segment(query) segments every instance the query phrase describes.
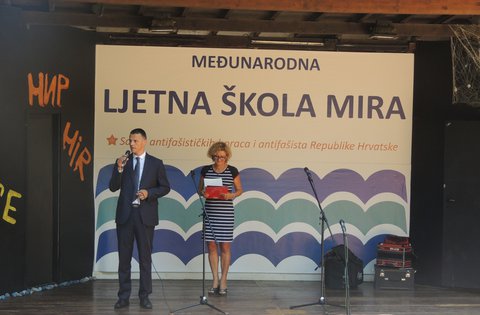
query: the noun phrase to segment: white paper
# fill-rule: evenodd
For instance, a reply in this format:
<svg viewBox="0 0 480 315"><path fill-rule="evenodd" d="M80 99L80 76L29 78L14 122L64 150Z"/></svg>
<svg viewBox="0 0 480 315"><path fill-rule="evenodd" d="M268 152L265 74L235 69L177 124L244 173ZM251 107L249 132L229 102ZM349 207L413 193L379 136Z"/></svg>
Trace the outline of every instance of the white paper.
<svg viewBox="0 0 480 315"><path fill-rule="evenodd" d="M204 185L205 187L210 186L223 186L222 179L223 178L204 178Z"/></svg>

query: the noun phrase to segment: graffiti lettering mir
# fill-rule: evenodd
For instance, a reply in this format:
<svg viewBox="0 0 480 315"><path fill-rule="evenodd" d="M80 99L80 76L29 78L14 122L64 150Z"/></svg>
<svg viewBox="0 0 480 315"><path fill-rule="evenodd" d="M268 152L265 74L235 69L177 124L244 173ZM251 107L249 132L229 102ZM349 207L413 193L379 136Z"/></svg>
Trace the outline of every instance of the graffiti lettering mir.
<svg viewBox="0 0 480 315"><path fill-rule="evenodd" d="M39 106L44 107L49 104L53 107L61 107L61 99L62 91L69 89L70 79L62 74L55 75L49 80L49 73L45 74L41 72L38 75L38 80L37 85L35 85L32 73L28 73L29 105L33 107L34 97L37 97Z"/></svg>
<svg viewBox="0 0 480 315"><path fill-rule="evenodd" d="M72 167L74 165L74 171L78 170L81 181L84 181L84 166L90 164L92 160L92 157L90 152L86 146L79 152L80 147L83 139L78 130L74 132L73 136L69 136L69 134L71 123L67 121L63 134L63 149L66 149L68 143L68 156L70 156L70 161L69 166Z"/></svg>

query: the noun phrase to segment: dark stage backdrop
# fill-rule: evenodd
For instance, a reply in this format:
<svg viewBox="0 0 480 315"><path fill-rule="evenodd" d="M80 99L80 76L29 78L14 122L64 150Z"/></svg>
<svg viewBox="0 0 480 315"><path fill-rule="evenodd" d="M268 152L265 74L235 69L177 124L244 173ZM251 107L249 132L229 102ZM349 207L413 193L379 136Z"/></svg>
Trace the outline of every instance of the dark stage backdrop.
<svg viewBox="0 0 480 315"><path fill-rule="evenodd" d="M444 255L442 273L443 277L442 286L468 288L480 288L480 272L478 272L478 263L480 259L480 254L478 250L478 241L480 237L480 230L477 225L480 220L480 196L479 192L480 186L480 121L477 114L473 114L466 118L470 121L450 119L445 125L445 192L444 196L445 204L444 208L443 243Z"/></svg>
<svg viewBox="0 0 480 315"><path fill-rule="evenodd" d="M416 255L416 283L461 288L480 288L480 276L477 263L480 259L476 244L480 236L478 225L480 218L480 198L478 193L480 168L478 162L480 158L480 110L464 104L451 104L452 94L452 68L449 42L439 43L419 43L415 54L414 103L412 173L411 226L411 236Z"/></svg>
<svg viewBox="0 0 480 315"><path fill-rule="evenodd" d="M0 122L3 138L0 180L0 208L2 212L0 223L0 280L0 293L11 292L24 288L47 283L78 279L91 275L93 262L94 213L93 196L93 160L94 56L95 46L92 34L78 30L46 27L33 27L27 31L17 24L22 19L15 10L0 8L0 40L6 49L0 49L1 70L0 75Z"/></svg>
<svg viewBox="0 0 480 315"><path fill-rule="evenodd" d="M415 54L413 133L412 145L411 222L410 234L416 256L415 265L417 272L415 279L417 283L440 285L441 281L442 246L443 236L443 173L444 125L446 108L451 105L452 93L452 74L450 48L450 42L419 42Z"/></svg>
<svg viewBox="0 0 480 315"><path fill-rule="evenodd" d="M0 128L2 140L0 159L0 272L0 293L21 288L23 284L24 261L23 260L25 248L24 242L26 195L25 147L26 137L25 123L27 107L23 105L26 93L25 76L25 61L24 38L19 11L10 9L4 10L0 8L0 42L2 47L0 51Z"/></svg>
<svg viewBox="0 0 480 315"><path fill-rule="evenodd" d="M59 281L77 279L92 274L94 225L93 187L93 148L95 43L92 34L78 30L47 27L36 27L27 32L28 50L32 52L25 79L29 89L28 110L28 122L33 121L37 116L51 116L51 160L43 159L37 161L52 166L51 183L52 209L44 209L50 211L53 246L52 251L53 280ZM26 236L32 241L46 228L36 224L29 224ZM43 93L43 105L41 100L42 95L34 95L38 87L52 92L49 98ZM35 178L28 187L36 190L37 184ZM37 147L26 148L35 155ZM32 167L42 167L41 163Z"/></svg>

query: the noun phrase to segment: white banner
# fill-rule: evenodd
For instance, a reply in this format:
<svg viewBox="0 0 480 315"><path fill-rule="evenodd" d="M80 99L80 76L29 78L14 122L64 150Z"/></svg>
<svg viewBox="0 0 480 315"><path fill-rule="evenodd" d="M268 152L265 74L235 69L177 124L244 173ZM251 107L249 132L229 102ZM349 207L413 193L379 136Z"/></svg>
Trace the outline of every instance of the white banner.
<svg viewBox="0 0 480 315"><path fill-rule="evenodd" d="M343 243L339 220L346 221L350 248L366 265L365 273L372 273L377 244L387 234L408 235L409 216L413 75L413 54L354 53L256 50L110 46L97 46L96 69L94 188L96 202L95 273L117 272L117 260L114 215L117 195L107 189L114 160L128 149L127 141L130 130L139 127L146 130L149 143L146 151L164 161L172 188L172 192L159 200L160 223L155 231L154 260L158 271L184 274L201 272L201 206L189 171L194 170L198 181L199 167L211 163L206 154L209 146L217 140L226 141L232 148L233 156L229 163L239 169L245 193L235 200L235 225L231 273L299 274L316 275L314 269L320 262L321 233L319 218L323 209L330 227L324 233L326 250ZM312 173L313 185L307 179L305 167Z"/></svg>

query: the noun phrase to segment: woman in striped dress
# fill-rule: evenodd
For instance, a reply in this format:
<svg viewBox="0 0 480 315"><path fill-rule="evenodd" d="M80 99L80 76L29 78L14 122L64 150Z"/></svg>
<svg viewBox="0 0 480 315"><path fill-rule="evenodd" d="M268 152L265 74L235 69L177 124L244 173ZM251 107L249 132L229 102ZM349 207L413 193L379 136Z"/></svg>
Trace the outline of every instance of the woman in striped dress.
<svg viewBox="0 0 480 315"><path fill-rule="evenodd" d="M228 162L232 155L231 151L227 144L223 142L216 142L208 150L207 155L212 159L213 164L202 167L199 188L201 193L205 198L205 210L209 217L205 219L205 233L204 238L208 245L209 261L213 278L213 283L212 288L207 292L210 294L218 294L222 296L227 295L227 276L231 258L231 243L233 240L234 214L233 199L241 195L243 191L238 169L228 164ZM218 179L219 177L222 182L222 186L226 186L229 191L218 196L210 196L205 191L204 179ZM221 262L221 277L218 276L219 266L219 262Z"/></svg>

